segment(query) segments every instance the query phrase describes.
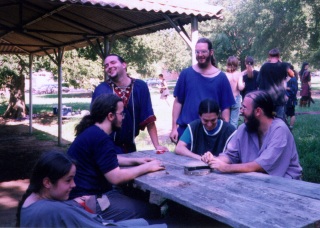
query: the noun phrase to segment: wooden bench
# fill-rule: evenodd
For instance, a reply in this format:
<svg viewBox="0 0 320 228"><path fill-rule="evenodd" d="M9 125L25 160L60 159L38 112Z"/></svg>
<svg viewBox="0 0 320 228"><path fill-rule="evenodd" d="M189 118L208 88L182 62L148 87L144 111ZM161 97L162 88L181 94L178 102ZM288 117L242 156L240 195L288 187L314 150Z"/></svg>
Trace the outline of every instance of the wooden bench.
<svg viewBox="0 0 320 228"><path fill-rule="evenodd" d="M147 174L137 178L133 181L137 186L143 189L149 190L165 198L169 199L216 220L234 227L304 227L308 226L315 227L319 226L320 216L320 185L318 184L294 180L257 173L235 174L223 174L214 172L201 176L189 176L184 173L184 167L194 163L205 164L201 162L187 157L177 155L171 152L167 152L162 154L158 154L154 151L143 151L123 155L129 157L153 157L159 159L164 163L166 170Z"/></svg>

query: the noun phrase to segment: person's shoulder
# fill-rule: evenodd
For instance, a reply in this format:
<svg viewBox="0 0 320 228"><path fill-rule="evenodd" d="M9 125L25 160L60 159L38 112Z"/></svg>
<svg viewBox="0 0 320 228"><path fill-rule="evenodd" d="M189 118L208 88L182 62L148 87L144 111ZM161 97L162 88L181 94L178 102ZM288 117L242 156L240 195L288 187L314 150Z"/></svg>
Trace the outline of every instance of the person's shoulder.
<svg viewBox="0 0 320 228"><path fill-rule="evenodd" d="M148 86L146 82L141 79L133 79L134 81L134 86L137 87L141 88L148 89Z"/></svg>
<svg viewBox="0 0 320 228"><path fill-rule="evenodd" d="M234 131L237 129L231 124L230 123L223 120L222 121L223 125L226 129Z"/></svg>

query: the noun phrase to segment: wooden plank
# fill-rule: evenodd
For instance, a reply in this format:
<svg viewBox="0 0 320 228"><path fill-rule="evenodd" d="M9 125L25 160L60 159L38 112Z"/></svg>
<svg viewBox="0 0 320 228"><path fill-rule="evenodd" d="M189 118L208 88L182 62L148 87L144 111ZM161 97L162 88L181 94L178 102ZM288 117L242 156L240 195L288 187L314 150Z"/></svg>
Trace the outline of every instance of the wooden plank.
<svg viewBox="0 0 320 228"><path fill-rule="evenodd" d="M230 184L230 180L226 179L220 175L219 179L213 174L205 176L191 176L181 175L181 169L168 165L167 170L142 176L136 179L136 183L167 198L182 204L190 208L213 218L221 222L234 226L255 226L259 224L268 227L300 227L311 224L317 219L320 220L320 214L319 212L320 206L319 202L309 204L301 201L304 201L308 199L295 199L294 195L288 196L282 195L282 192L273 192L266 190L261 195L259 189L252 188L247 182ZM285 204L286 200L290 202L288 205ZM214 183L214 185L208 185L208 183ZM254 191L249 190L254 189Z"/></svg>
<svg viewBox="0 0 320 228"><path fill-rule="evenodd" d="M171 153L166 153L158 155L151 151L135 154L129 156L144 156L146 155L157 158L166 164L166 170L145 175L137 178L135 182L140 186L181 204L217 220L235 227L245 226L252 227L300 227L312 224L320 219L320 201L285 190L284 191L280 180L274 181L272 177L263 174L255 175L244 175L220 174L214 173L204 176L188 176L183 174L183 164L194 161L193 159L181 156L175 156ZM256 179L266 180L272 179L268 181L256 181ZM282 187L276 188L276 183ZM303 190L303 183L301 187ZM271 187L269 186L271 181Z"/></svg>

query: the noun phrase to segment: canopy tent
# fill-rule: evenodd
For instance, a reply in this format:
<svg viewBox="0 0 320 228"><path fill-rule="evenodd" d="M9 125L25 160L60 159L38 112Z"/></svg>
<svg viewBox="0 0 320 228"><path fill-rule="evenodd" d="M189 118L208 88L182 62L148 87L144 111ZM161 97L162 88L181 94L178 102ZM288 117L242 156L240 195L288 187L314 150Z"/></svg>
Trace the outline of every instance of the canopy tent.
<svg viewBox="0 0 320 228"><path fill-rule="evenodd" d="M64 51L86 46L91 44L103 60L109 52L113 41L118 38L146 34L173 27L193 50L198 36L198 22L214 19L222 19L222 7L207 4L202 1L190 0L79 0L0 0L0 54L25 54L30 56L30 77L32 77L32 61L34 55L47 55L58 65L58 82L59 86L58 109L61 110L62 106L61 84L62 80L62 70L61 65ZM59 112L58 123L59 127L58 138L59 146L61 142L61 127L62 119L61 112ZM30 131L32 132L32 96L30 92ZM183 26L191 23L191 38L187 33ZM32 91L32 82L29 89Z"/></svg>

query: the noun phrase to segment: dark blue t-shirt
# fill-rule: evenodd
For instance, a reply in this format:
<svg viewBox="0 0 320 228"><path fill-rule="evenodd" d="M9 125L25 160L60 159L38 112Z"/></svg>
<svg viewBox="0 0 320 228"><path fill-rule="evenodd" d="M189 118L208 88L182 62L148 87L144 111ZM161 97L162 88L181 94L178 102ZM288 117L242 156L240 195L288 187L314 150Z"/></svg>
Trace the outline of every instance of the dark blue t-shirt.
<svg viewBox="0 0 320 228"><path fill-rule="evenodd" d="M157 121L153 111L151 99L149 90L147 85L144 81L137 79L133 79L133 86L132 91L129 98L128 104L124 108L125 117L122 123L122 127L120 131L116 132L115 143L119 146L125 148L130 152L135 151L130 144L134 144L134 138L138 135L140 130L144 130L147 125L152 122ZM99 95L104 94L115 94L112 87L106 82L102 82L99 86L97 86L92 96L92 100L91 105Z"/></svg>
<svg viewBox="0 0 320 228"><path fill-rule="evenodd" d="M117 150L121 150L114 143L110 136L94 124L77 136L67 152L70 157L76 161L77 172L74 178L76 186L72 191L69 198L74 198L79 196L101 194L106 192L112 189L112 185L107 180L104 175L106 173L118 167Z"/></svg>
<svg viewBox="0 0 320 228"><path fill-rule="evenodd" d="M212 78L202 76L201 74L197 72L191 67L189 67L181 72L174 91L174 95L182 105L180 116L178 117L177 124L181 126L185 126L194 120L199 119L198 111L200 102L205 99L209 98L215 100L218 104L221 110L222 111L227 108L231 107L235 102L229 81L225 74L226 73L221 72L216 76Z"/></svg>

